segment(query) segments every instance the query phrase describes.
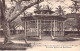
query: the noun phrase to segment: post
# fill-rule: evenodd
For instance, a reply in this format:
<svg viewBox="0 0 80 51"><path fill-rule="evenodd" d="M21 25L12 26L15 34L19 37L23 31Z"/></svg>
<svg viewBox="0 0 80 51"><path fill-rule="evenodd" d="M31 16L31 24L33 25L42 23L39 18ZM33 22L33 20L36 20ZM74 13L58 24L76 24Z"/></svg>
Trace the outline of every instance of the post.
<svg viewBox="0 0 80 51"><path fill-rule="evenodd" d="M25 28L24 26L25 31L25 35L24 39L26 44L27 44L27 37L26 39L27 35L27 30L26 32L27 28L27 24L26 26L27 22L25 20Z"/></svg>
<svg viewBox="0 0 80 51"><path fill-rule="evenodd" d="M41 19L40 22L40 33L39 37L41 40Z"/></svg>
<svg viewBox="0 0 80 51"><path fill-rule="evenodd" d="M37 35L37 23L35 19L35 23L36 33Z"/></svg>
<svg viewBox="0 0 80 51"><path fill-rule="evenodd" d="M54 19L54 36L56 36L56 25L55 27L56 23Z"/></svg>
<svg viewBox="0 0 80 51"><path fill-rule="evenodd" d="M37 19L37 37L39 34L39 30L38 32L39 28L39 23Z"/></svg>
<svg viewBox="0 0 80 51"><path fill-rule="evenodd" d="M63 37L64 35L64 22L62 22L62 27Z"/></svg>
<svg viewBox="0 0 80 51"><path fill-rule="evenodd" d="M59 20L59 32L58 36L61 36L61 22Z"/></svg>
<svg viewBox="0 0 80 51"><path fill-rule="evenodd" d="M53 25L53 21L51 19L51 36L53 40L53 34L52 36L53 32L53 27L52 27Z"/></svg>

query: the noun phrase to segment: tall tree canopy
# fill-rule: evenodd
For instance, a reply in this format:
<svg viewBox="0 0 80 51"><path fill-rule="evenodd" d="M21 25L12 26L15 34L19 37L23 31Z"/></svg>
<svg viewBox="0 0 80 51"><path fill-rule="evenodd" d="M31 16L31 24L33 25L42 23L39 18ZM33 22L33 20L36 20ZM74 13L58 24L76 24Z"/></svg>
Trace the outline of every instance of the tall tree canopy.
<svg viewBox="0 0 80 51"><path fill-rule="evenodd" d="M15 2L15 6L10 7L12 8L7 8L5 4L5 0L0 0L1 10L1 18L2 26L4 34L5 39L4 40L4 44L12 43L10 33L10 23L14 20L22 13L27 9L35 5L36 4L37 4L43 1L44 0L33 0L35 1L31 0L11 0L11 2ZM29 4L26 5L23 5L22 3L24 1Z"/></svg>

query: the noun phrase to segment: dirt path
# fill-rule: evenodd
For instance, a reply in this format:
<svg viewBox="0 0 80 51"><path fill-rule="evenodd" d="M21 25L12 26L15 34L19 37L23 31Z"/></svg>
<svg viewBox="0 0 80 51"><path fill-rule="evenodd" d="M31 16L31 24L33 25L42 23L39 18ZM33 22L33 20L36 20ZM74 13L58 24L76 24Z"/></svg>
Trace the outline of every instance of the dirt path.
<svg viewBox="0 0 80 51"><path fill-rule="evenodd" d="M44 40L34 41L28 41L29 44L30 42L32 47L33 48L29 47L25 50L28 51L80 51L80 38L77 39L79 40L71 41L48 41ZM25 44L25 42L23 41L15 40L11 40L15 43L20 43ZM3 42L3 38L0 38L0 42ZM46 38L47 38L47 37L46 36ZM49 36L49 38L50 38L50 37ZM67 50L65 50L65 49L66 49Z"/></svg>

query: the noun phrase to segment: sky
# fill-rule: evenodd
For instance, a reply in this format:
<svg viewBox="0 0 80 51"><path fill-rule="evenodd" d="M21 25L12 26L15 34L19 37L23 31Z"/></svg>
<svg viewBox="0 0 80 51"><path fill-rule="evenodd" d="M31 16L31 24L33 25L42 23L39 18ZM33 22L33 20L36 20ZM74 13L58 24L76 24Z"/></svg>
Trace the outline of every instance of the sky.
<svg viewBox="0 0 80 51"><path fill-rule="evenodd" d="M53 11L55 11L56 7L58 7L60 5L66 9L63 10L67 12L65 13L70 13L71 12L70 8L67 8L72 5L72 1L70 0L64 0L66 1L62 0L46 0L43 2L39 4L44 6L47 5L49 5L52 9L53 7ZM27 9L27 12L33 12L35 8L34 7L30 7L32 8ZM11 7L10 2L10 0L6 0L6 3L8 7ZM60 2L63 1L65 2ZM48 2L47 3L47 1L48 1Z"/></svg>
<svg viewBox="0 0 80 51"><path fill-rule="evenodd" d="M64 4L63 2L57 2L54 0L48 0L48 3L46 0L43 2L39 4L44 6L47 5L49 5L52 9L53 7L53 11L57 10L56 9L56 6L57 8L60 4L62 7L67 7L63 10L66 11L66 13L70 13L71 11L68 7L72 5L72 1L70 0L65 0ZM30 11L34 10L33 9L33 7L29 9L31 10ZM28 11L29 11L29 10L28 9Z"/></svg>

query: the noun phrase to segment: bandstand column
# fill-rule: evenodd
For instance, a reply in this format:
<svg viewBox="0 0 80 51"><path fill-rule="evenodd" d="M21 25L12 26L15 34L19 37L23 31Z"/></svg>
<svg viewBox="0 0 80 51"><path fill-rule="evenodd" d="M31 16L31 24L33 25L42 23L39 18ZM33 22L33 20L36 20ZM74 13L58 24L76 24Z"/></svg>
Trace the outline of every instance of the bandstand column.
<svg viewBox="0 0 80 51"><path fill-rule="evenodd" d="M64 22L62 22L62 34L64 37Z"/></svg>
<svg viewBox="0 0 80 51"><path fill-rule="evenodd" d="M39 39L43 39L41 37L41 31L42 33L41 28L41 19L40 22L40 30Z"/></svg>
<svg viewBox="0 0 80 51"><path fill-rule="evenodd" d="M27 22L25 21L24 25L25 24L24 28L25 32L24 31L25 35L24 39L26 44L27 44Z"/></svg>
<svg viewBox="0 0 80 51"><path fill-rule="evenodd" d="M39 34L39 23L37 19L37 37Z"/></svg>
<svg viewBox="0 0 80 51"><path fill-rule="evenodd" d="M51 36L53 40L53 21L51 19Z"/></svg>
<svg viewBox="0 0 80 51"><path fill-rule="evenodd" d="M57 20L54 20L54 36L56 36L56 22L55 21Z"/></svg>
<svg viewBox="0 0 80 51"><path fill-rule="evenodd" d="M62 36L61 31L62 33L62 28L61 24L62 24L60 20L59 22L59 32L58 36Z"/></svg>

